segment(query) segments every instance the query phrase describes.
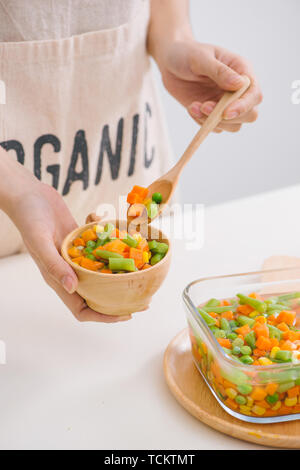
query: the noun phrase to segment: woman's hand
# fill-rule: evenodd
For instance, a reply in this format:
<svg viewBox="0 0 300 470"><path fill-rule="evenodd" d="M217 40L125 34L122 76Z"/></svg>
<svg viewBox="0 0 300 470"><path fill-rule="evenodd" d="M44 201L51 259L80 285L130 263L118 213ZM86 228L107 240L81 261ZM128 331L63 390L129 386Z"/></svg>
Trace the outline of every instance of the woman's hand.
<svg viewBox="0 0 300 470"><path fill-rule="evenodd" d="M92 321L109 323L127 320L131 317L124 316L120 317L103 315L88 308L85 302L75 291L78 281L76 274L71 267L60 255L60 247L65 236L77 226L62 198L55 189L40 182L19 164L7 158L0 148L0 173L4 174L9 184L3 182L0 186L0 199L3 203L3 208L18 228L29 252L33 258L46 282L52 287L65 304L71 311L77 320L84 322ZM13 187L13 193L9 196L10 188Z"/></svg>
<svg viewBox="0 0 300 470"><path fill-rule="evenodd" d="M164 85L171 95L175 98L187 109L189 113L200 125L212 111L226 89L231 92L237 90L244 84L241 75L247 75L251 80L251 86L242 97L227 107L224 113L224 118L215 130L219 133L223 130L234 132L238 131L244 123L254 122L258 116L257 106L262 100L262 94L256 78L249 63L242 57L218 46L199 43L189 37L182 40L169 41L165 40L160 47L154 48L153 55L157 62L161 72Z"/></svg>

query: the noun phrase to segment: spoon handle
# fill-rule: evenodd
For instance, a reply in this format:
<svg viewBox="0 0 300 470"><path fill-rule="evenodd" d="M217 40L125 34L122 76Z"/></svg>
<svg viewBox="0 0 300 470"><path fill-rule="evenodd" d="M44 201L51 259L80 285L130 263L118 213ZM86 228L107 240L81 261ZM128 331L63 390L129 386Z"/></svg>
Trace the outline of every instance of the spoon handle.
<svg viewBox="0 0 300 470"><path fill-rule="evenodd" d="M225 92L224 94L211 113L207 118L185 151L181 158L177 163L174 168L182 170L185 165L186 165L198 148L208 135L222 120L224 111L227 107L230 104L242 96L249 87L251 82L247 76L243 76L245 84L238 90L234 92Z"/></svg>

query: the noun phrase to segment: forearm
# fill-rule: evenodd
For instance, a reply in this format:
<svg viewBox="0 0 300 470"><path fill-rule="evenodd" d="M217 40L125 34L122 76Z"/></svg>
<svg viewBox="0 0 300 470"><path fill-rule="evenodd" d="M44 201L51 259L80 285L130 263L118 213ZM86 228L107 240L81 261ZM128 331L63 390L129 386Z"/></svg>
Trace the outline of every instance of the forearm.
<svg viewBox="0 0 300 470"><path fill-rule="evenodd" d="M30 191L39 181L0 146L0 176L1 174L0 183L0 209L7 213L11 218L14 211L14 208L18 201L26 191Z"/></svg>
<svg viewBox="0 0 300 470"><path fill-rule="evenodd" d="M172 41L179 41L192 38L192 32L189 17L189 0L151 0L151 15L148 36L148 51L159 64L161 52L165 43Z"/></svg>

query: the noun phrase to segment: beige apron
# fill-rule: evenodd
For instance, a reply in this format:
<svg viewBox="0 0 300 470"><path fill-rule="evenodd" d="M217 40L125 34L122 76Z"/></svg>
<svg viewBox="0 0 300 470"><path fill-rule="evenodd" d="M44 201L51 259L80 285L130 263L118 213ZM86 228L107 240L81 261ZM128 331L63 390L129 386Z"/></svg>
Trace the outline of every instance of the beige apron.
<svg viewBox="0 0 300 470"><path fill-rule="evenodd" d="M146 40L149 17L149 2L145 0L141 5L141 10L134 20L117 28L84 34L67 39L16 43L0 43L0 79L6 83L6 104L0 106L0 145L41 180L57 189L64 199L79 224L83 223L86 215L102 203L117 204L119 194L126 194L134 184L146 186L170 167L172 159L161 109L154 82L146 49ZM5 214L0 211L0 257L20 251L23 245L19 234Z"/></svg>

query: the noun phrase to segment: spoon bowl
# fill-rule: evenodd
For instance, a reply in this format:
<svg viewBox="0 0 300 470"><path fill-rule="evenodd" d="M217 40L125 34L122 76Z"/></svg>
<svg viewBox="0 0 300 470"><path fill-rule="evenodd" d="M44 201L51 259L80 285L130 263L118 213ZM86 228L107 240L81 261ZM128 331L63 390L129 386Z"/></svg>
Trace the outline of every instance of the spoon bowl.
<svg viewBox="0 0 300 470"><path fill-rule="evenodd" d="M243 75L244 81L243 86L238 90L234 92L225 92L224 94L193 139L176 165L167 173L152 183L148 188L148 197L150 197L156 192L162 193L162 204L160 204L158 212L156 216L150 219L147 215L146 208L143 214L136 218L136 219L130 215L130 208L128 209L129 213L127 214L128 220L128 225L139 226L146 223L150 224L157 216L159 216L166 206L170 201L177 186L179 178L184 167L186 165L210 132L214 130L222 120L225 109L233 102L241 97L247 90L251 83L249 77Z"/></svg>

